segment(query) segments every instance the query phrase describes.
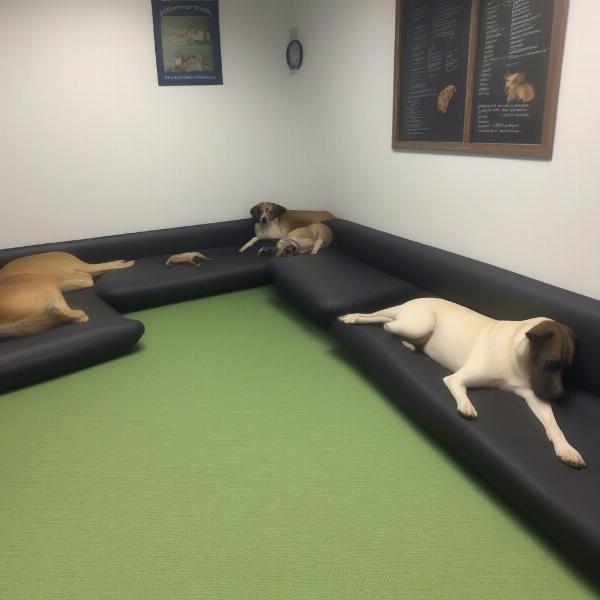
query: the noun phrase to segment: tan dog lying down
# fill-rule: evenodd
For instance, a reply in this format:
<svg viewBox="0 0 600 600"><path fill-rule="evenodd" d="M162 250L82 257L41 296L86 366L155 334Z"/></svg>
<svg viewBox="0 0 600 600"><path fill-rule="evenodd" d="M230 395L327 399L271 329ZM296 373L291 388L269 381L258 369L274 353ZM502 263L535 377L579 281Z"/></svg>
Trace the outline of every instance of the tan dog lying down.
<svg viewBox="0 0 600 600"><path fill-rule="evenodd" d="M308 226L296 229L291 232L284 238L278 241L275 250L275 256L286 256L311 253L309 254L317 255L321 248L326 248L333 242L334 236L333 231L327 226L322 223L317 223Z"/></svg>
<svg viewBox="0 0 600 600"><path fill-rule="evenodd" d="M214 260L210 258L199 252L186 252L174 255L173 255L165 262L165 266L170 267L176 264L184 264L189 263L196 267L200 265L202 262Z"/></svg>
<svg viewBox="0 0 600 600"><path fill-rule="evenodd" d="M315 223L306 227L300 227L291 232L284 238L278 241L276 246L261 248L258 252L259 256L293 256L297 254L318 254L320 249L331 245L333 241L333 231L328 227L322 223Z"/></svg>
<svg viewBox="0 0 600 600"><path fill-rule="evenodd" d="M280 205L268 202L264 202L254 206L250 211L254 221L255 236L240 248L239 252L243 252L252 246L260 240L279 240L288 236L294 230L334 218L333 214L327 211L290 210Z"/></svg>
<svg viewBox="0 0 600 600"><path fill-rule="evenodd" d="M89 264L66 252L49 252L15 259L0 269L0 337L11 337L32 335L63 323L72 322L85 322L89 320L85 311L70 309L62 292L93 287L94 278L112 270L129 268L134 265L134 261L116 261L99 264Z"/></svg>

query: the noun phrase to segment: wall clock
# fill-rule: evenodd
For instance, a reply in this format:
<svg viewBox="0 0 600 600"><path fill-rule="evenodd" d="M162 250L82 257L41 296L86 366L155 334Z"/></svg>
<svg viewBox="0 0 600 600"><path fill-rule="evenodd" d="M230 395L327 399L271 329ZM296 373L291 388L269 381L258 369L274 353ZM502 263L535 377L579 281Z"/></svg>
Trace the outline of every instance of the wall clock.
<svg viewBox="0 0 600 600"><path fill-rule="evenodd" d="M293 40L288 44L286 52L286 58L288 66L292 70L296 70L300 69L303 59L303 48L301 43L297 40Z"/></svg>

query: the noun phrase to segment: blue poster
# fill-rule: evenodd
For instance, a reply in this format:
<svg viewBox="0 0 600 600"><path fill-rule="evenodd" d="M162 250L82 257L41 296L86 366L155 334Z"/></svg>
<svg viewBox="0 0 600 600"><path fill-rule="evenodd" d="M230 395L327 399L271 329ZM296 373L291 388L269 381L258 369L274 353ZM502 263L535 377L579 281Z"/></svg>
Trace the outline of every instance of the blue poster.
<svg viewBox="0 0 600 600"><path fill-rule="evenodd" d="M221 57L218 6L218 0L152 0L158 80L159 85L219 85L223 84Z"/></svg>

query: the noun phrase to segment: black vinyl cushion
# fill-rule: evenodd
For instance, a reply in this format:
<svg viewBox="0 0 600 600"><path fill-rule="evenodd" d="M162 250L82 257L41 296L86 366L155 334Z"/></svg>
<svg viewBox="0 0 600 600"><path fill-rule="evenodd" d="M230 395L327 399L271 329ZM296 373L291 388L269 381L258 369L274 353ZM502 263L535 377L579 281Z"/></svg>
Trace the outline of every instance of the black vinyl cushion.
<svg viewBox="0 0 600 600"><path fill-rule="evenodd" d="M87 310L92 319L90 323L65 325L33 337L0 341L0 389L18 387L99 362L128 351L145 331L141 323L123 318L95 294L100 294L121 312L270 282L271 272L282 292L324 323L345 312L370 311L401 303L414 297L436 295L470 307L495 318L512 320L546 315L573 327L579 338L576 358L568 382L568 398L555 404L556 419L573 445L582 452L589 466L579 473L559 463L540 425L521 400L509 393L473 389L469 393L481 417L474 423L464 421L456 413L454 401L442 382L444 370L424 355L408 353L397 339L378 326L346 326L333 319L332 331L387 387L396 402L515 504L586 566L596 569L600 555L600 411L600 376L598 347L600 340L600 302L469 259L342 220L328 221L336 236L336 245L315 256L265 260L256 256L256 247L241 256L236 250L253 235L251 220L229 222L0 251L0 265L18 256L52 250L66 250L91 263L130 257L138 260L135 268L107 274L99 279L95 289L67 294L71 306ZM164 260L173 253L200 250L219 260L201 264L197 269L187 264L164 268Z"/></svg>
<svg viewBox="0 0 600 600"><path fill-rule="evenodd" d="M327 223L334 231L337 245L351 255L403 280L407 281L440 297L464 305L493 318L505 320L522 320L535 317L548 317L568 325L576 332L578 339L575 361L569 374L572 382L600 396L600 352L600 302L584 296L543 283L481 262L375 230L355 223L341 220L332 220Z"/></svg>
<svg viewBox="0 0 600 600"><path fill-rule="evenodd" d="M352 312L370 312L386 306L400 304L410 299L428 295L418 288L348 255L334 247L323 250L316 256L306 255L282 258L274 258L269 261L269 269L277 285L289 299L319 321L327 323L341 314Z"/></svg>
<svg viewBox="0 0 600 600"><path fill-rule="evenodd" d="M466 464L473 468L519 507L544 530L560 542L579 560L591 566L600 559L600 425L600 399L584 390L570 390L565 399L553 404L556 417L567 438L583 455L590 466L582 471L571 470L559 461L541 426L523 401L513 394L489 389L470 390L469 395L479 414L477 421L467 421L457 414L455 401L441 380L449 373L422 353L411 353L402 346L400 339L376 325L346 325L336 320L331 329L343 343L390 391L394 402L413 417L437 438L452 448Z"/></svg>
<svg viewBox="0 0 600 600"><path fill-rule="evenodd" d="M89 322L80 324L72 323L60 326L30 337L0 339L0 387L1 391L34 383L38 381L71 372L112 358L127 352L135 345L144 333L144 327L141 322L125 318L99 298L90 289L65 294L68 303L72 308L85 310L91 318Z"/></svg>
<svg viewBox="0 0 600 600"><path fill-rule="evenodd" d="M0 267L17 257L52 251L61 251L70 252L86 262L103 262L121 259L137 259L145 257L172 254L222 246L241 246L254 236L253 223L251 219L231 221L118 235L64 242L53 243L0 250Z"/></svg>
<svg viewBox="0 0 600 600"><path fill-rule="evenodd" d="M210 249L192 248L201 251L208 257L214 260L204 262L196 267L189 264L178 264L166 268L165 263L169 255L153 256L137 260L135 266L127 270L109 272L98 279L95 288L97 294L122 313L199 297L211 294L220 293L261 285L271 281L267 265L269 259L257 256L256 248L240 254L237 246Z"/></svg>

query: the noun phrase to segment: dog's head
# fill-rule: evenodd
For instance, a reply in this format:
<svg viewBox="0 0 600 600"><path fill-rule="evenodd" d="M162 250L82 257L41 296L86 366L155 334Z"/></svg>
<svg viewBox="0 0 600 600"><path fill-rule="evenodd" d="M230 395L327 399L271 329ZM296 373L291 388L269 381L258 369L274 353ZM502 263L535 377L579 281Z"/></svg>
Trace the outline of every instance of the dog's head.
<svg viewBox="0 0 600 600"><path fill-rule="evenodd" d="M293 256L299 254L299 245L294 240L286 239L282 239L278 241L276 246L275 257L287 256Z"/></svg>
<svg viewBox="0 0 600 600"><path fill-rule="evenodd" d="M548 320L540 323L526 333L530 346L530 350L528 358L528 366L531 387L538 397L547 400L555 400L561 397L564 392L562 381L562 375L564 368L572 363L575 351L576 337L572 329L554 321Z"/></svg>
<svg viewBox="0 0 600 600"><path fill-rule="evenodd" d="M449 100L451 100L456 92L456 87L453 85L449 85L444 89L444 93L445 97Z"/></svg>
<svg viewBox="0 0 600 600"><path fill-rule="evenodd" d="M508 71L505 76L505 90L508 94L509 90L525 82L526 77L526 73L512 73Z"/></svg>
<svg viewBox="0 0 600 600"><path fill-rule="evenodd" d="M267 224L283 216L287 210L286 208L280 205L268 202L263 202L254 206L250 211L255 223Z"/></svg>

